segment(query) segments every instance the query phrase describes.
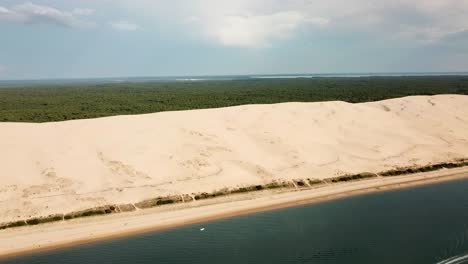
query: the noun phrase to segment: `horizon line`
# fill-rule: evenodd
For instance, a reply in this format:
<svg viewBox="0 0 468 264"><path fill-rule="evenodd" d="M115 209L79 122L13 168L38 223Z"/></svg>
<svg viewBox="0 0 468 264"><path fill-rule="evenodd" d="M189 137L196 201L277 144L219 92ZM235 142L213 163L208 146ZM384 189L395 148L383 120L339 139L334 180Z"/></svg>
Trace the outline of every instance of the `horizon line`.
<svg viewBox="0 0 468 264"><path fill-rule="evenodd" d="M188 82L190 79L208 77L214 78L231 77L248 77L253 79L257 78L261 79L263 77L275 77L288 76L292 77L297 76L299 79L302 75L305 78L313 77L332 76L337 76L337 77L350 75L350 77L354 75L358 77L384 77L397 75L402 77L407 76L449 76L447 75L455 76L459 75L461 76L468 75L468 71L403 71L401 72L335 72L313 73L267 73L263 74L259 73L245 74L235 74L193 75L145 75L123 76L113 76L91 77L74 77L52 78L18 78L6 79L0 78L0 82L18 82L25 81L23 82L40 81L61 81L84 80L98 80L121 79L124 81L131 79L136 79L153 78L162 79L166 78L170 79L177 78L185 78ZM191 77L193 78L186 78Z"/></svg>

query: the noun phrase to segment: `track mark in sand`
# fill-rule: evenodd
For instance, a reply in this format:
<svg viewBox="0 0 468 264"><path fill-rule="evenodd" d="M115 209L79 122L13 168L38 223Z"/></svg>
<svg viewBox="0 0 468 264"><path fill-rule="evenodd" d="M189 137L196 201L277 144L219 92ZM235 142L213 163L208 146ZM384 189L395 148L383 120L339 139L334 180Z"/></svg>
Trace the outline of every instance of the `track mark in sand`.
<svg viewBox="0 0 468 264"><path fill-rule="evenodd" d="M262 167L258 165L255 165L256 173L257 176L263 179L269 179L273 177L273 175L265 169Z"/></svg>
<svg viewBox="0 0 468 264"><path fill-rule="evenodd" d="M281 172L287 171L288 170L297 169L301 167L306 165L308 163L304 162L300 162L295 164L294 164L290 166L285 167L278 169L276 169L276 171Z"/></svg>
<svg viewBox="0 0 468 264"><path fill-rule="evenodd" d="M207 146L205 147L206 151L215 153L218 152L232 152L232 150L228 148L220 146Z"/></svg>
<svg viewBox="0 0 468 264"><path fill-rule="evenodd" d="M17 185L7 185L5 186L0 186L0 193L5 192L11 191L15 191L19 188L18 187Z"/></svg>
<svg viewBox="0 0 468 264"><path fill-rule="evenodd" d="M438 138L449 146L453 146L453 143L452 143L448 140L443 137L443 136L439 134L438 136L437 134L437 138Z"/></svg>
<svg viewBox="0 0 468 264"><path fill-rule="evenodd" d="M406 105L407 103L408 102L404 101L399 104L400 108L398 112L396 113L398 114L405 111L407 107Z"/></svg>
<svg viewBox="0 0 468 264"><path fill-rule="evenodd" d="M61 195L72 192L70 187L72 187L74 183L72 180L65 178L59 177L53 167L42 170L41 175L46 178L46 183L39 185L32 185L27 187L22 190L22 197L25 198L31 198L29 197L37 198L49 196Z"/></svg>
<svg viewBox="0 0 468 264"><path fill-rule="evenodd" d="M104 205L108 203L106 199L103 197L78 197L75 199L81 202L89 202L93 204L98 206L100 205Z"/></svg>
<svg viewBox="0 0 468 264"><path fill-rule="evenodd" d="M458 116L454 117L458 120L464 122L462 123L467 123L467 121L463 119Z"/></svg>
<svg viewBox="0 0 468 264"><path fill-rule="evenodd" d="M46 193L60 191L60 190L58 187L51 184L44 184L40 185L33 185L23 189L22 191L23 193L22 197L25 198Z"/></svg>
<svg viewBox="0 0 468 264"><path fill-rule="evenodd" d="M33 185L23 189L22 192L22 198L44 198L48 197L68 195L73 195L77 193L70 188L73 184L71 180L60 178L57 182L53 183L48 183L40 185Z"/></svg>
<svg viewBox="0 0 468 264"><path fill-rule="evenodd" d="M377 160L388 161L389 159L398 158L399 158L407 154L412 151L421 146L420 144L415 144L405 150L402 151L396 154L384 157L383 159L372 159L368 158L367 160Z"/></svg>
<svg viewBox="0 0 468 264"><path fill-rule="evenodd" d="M417 148L421 146L420 144L415 144L402 151L398 153L383 157L373 157L375 158L361 156L353 153L347 152L345 154L350 157L361 160L372 161L387 161L390 159L396 158L400 158L405 155L406 155ZM371 148L371 149L377 153L381 153L381 151L375 146ZM336 161L330 163L324 164L326 165L330 165L339 161L340 160L336 160Z"/></svg>
<svg viewBox="0 0 468 264"><path fill-rule="evenodd" d="M385 111L387 112L391 112L391 109L387 106L383 104L380 104L381 108Z"/></svg>
<svg viewBox="0 0 468 264"><path fill-rule="evenodd" d="M217 137L216 135L209 134L205 133L205 134L201 132L194 130L190 130L182 129L182 131L186 134L191 135L189 136L195 137L198 139L202 139L203 141L210 142L216 141Z"/></svg>
<svg viewBox="0 0 468 264"><path fill-rule="evenodd" d="M336 111L333 109L330 111L325 115L327 119L330 118L331 118L336 115Z"/></svg>
<svg viewBox="0 0 468 264"><path fill-rule="evenodd" d="M222 168L216 165L214 165L207 161L205 158L209 157L210 155L207 156L201 155L201 157L197 157L179 162L178 165L190 171L192 176L185 177L176 181L186 181L196 179L200 179L219 175L222 171Z"/></svg>
<svg viewBox="0 0 468 264"><path fill-rule="evenodd" d="M48 178L48 179L52 179L57 177L57 175L54 168L52 166L51 168L47 168L43 170L42 169L41 175L42 175Z"/></svg>
<svg viewBox="0 0 468 264"><path fill-rule="evenodd" d="M333 173L335 177L339 176L343 176L349 174L348 172L338 169L334 170L334 173ZM327 184L329 184L328 182Z"/></svg>
<svg viewBox="0 0 468 264"><path fill-rule="evenodd" d="M335 159L331 161L325 163L317 164L316 166L320 167L324 167L327 166L332 165L339 162L340 161L340 157L337 155Z"/></svg>
<svg viewBox="0 0 468 264"><path fill-rule="evenodd" d="M269 180L275 176L262 166L243 161L237 160L229 160L231 161L226 161L233 164L248 172L253 175L257 176L263 180Z"/></svg>
<svg viewBox="0 0 468 264"><path fill-rule="evenodd" d="M69 186L73 185L73 181L69 179L61 177L58 176L54 168L50 168L43 170L42 175L46 176L50 184L55 185L63 189L64 188L71 187Z"/></svg>
<svg viewBox="0 0 468 264"><path fill-rule="evenodd" d="M98 152L98 156L99 158L107 167L113 174L130 177L132 179L138 178L148 180L152 178L148 176L148 175L144 173L137 170L133 167L120 161L112 160L106 158L102 152Z"/></svg>
<svg viewBox="0 0 468 264"><path fill-rule="evenodd" d="M199 170L204 167L208 167L210 164L203 159L197 157L192 159L183 161L178 163L181 166L188 169L193 169L198 171Z"/></svg>
<svg viewBox="0 0 468 264"><path fill-rule="evenodd" d="M195 151L196 154L190 156L185 159L180 160L177 164L181 167L189 171L192 176L187 176L183 178L183 182L184 181L195 179L200 179L219 175L222 171L222 168L209 159L217 154L222 153L228 153L233 151L231 149L213 144L206 145L204 144L191 144L185 146L185 147Z"/></svg>

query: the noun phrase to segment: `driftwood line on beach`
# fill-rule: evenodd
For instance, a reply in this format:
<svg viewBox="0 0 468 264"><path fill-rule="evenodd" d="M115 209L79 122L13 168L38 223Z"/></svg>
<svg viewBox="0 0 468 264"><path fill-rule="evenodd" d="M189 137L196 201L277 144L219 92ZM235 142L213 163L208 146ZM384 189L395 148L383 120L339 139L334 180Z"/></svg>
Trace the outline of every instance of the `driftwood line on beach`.
<svg viewBox="0 0 468 264"><path fill-rule="evenodd" d="M427 165L423 166L401 167L378 173L370 173L366 172L357 174L345 175L321 180L312 178L291 180L287 181L275 181L262 185L243 186L229 189L227 188L209 193L206 192L194 194L173 195L149 199L133 204L108 205L91 208L84 210L63 214L54 214L47 216L9 222L0 224L0 230L25 226L32 226L40 224L62 221L86 217L136 211L134 210L146 209L169 204L184 203L207 199L242 193L276 189L296 189L303 190L318 187L321 185L362 180L379 177L388 177L425 172L468 166L468 158L463 159L458 159L454 161Z"/></svg>

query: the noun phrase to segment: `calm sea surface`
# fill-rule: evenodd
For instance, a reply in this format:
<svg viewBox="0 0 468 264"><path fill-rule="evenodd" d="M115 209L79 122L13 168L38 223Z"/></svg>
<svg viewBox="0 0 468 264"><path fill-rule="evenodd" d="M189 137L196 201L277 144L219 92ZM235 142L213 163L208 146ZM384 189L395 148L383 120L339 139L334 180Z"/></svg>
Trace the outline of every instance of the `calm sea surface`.
<svg viewBox="0 0 468 264"><path fill-rule="evenodd" d="M459 180L440 184L354 197L317 204L260 213L182 227L176 229L97 243L11 259L3 262L12 264L29 263L115 263L143 264L152 263L290 263L392 263L468 263L468 180Z"/></svg>

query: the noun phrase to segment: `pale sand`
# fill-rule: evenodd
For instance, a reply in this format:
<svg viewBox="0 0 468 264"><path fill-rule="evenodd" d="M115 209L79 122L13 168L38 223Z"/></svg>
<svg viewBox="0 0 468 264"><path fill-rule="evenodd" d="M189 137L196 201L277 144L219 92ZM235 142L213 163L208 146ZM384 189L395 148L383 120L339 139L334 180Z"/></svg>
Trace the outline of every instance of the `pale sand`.
<svg viewBox="0 0 468 264"><path fill-rule="evenodd" d="M231 195L227 197L198 201L186 204L180 204L139 211L132 213L117 214L104 217L94 217L77 219L64 222L17 228L0 231L0 257L9 257L24 253L31 253L39 251L55 249L64 246L78 245L100 239L107 239L170 228L253 212L300 205L317 201L323 201L358 194L387 190L462 178L468 178L468 168L458 168L428 173L423 173L406 176L388 177L324 186L310 190L280 193L269 191L256 192L247 194ZM209 222L202 225L209 230ZM199 229L201 225L193 228Z"/></svg>
<svg viewBox="0 0 468 264"><path fill-rule="evenodd" d="M205 192L243 185L263 184L276 179L321 178L364 172L380 172L397 166L420 165L468 157L468 96L456 95L408 97L371 103L353 104L343 102L293 103L266 105L252 105L215 109L172 112L37 124L21 123L0 123L0 223L57 213L64 213L90 208L98 205L132 203L159 196Z"/></svg>
<svg viewBox="0 0 468 264"><path fill-rule="evenodd" d="M363 172L380 172L397 166L420 165L468 157L468 95L440 95L436 96L416 96L370 103L352 104L343 102L291 103L267 105L252 105L215 109L172 112L37 124L19 123L0 123L0 223L57 213L66 213L101 205L131 203L160 196L209 192L227 187L268 183L275 179L324 178Z"/></svg>

